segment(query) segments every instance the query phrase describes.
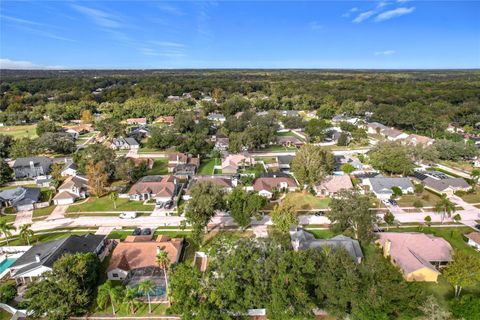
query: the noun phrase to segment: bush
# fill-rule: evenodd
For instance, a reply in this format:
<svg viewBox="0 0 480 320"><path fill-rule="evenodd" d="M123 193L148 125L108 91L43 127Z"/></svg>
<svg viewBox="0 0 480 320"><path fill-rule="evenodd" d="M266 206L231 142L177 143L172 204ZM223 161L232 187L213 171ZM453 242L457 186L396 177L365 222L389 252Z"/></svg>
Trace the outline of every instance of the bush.
<svg viewBox="0 0 480 320"><path fill-rule="evenodd" d="M450 307L455 317L462 318L466 320L471 320L478 319L478 315L480 314L480 297L476 296L472 294L465 294L459 299L455 299L450 302Z"/></svg>
<svg viewBox="0 0 480 320"><path fill-rule="evenodd" d="M453 220L456 222L462 221L460 220L462 219L460 214L457 214L453 216Z"/></svg>
<svg viewBox="0 0 480 320"><path fill-rule="evenodd" d="M403 192L402 191L399 187L395 186L391 188L394 196L397 197L402 196Z"/></svg>
<svg viewBox="0 0 480 320"><path fill-rule="evenodd" d="M466 192L462 190L459 190L454 193L457 197L458 196L461 197L465 195L466 193Z"/></svg>
<svg viewBox="0 0 480 320"><path fill-rule="evenodd" d="M16 295L17 294L16 285L14 281L9 281L0 285L0 303L7 303L11 301Z"/></svg>
<svg viewBox="0 0 480 320"><path fill-rule="evenodd" d="M415 184L414 188L414 192L417 194L421 194L424 190L424 186L421 184Z"/></svg>
<svg viewBox="0 0 480 320"><path fill-rule="evenodd" d="M416 208L423 208L424 205L422 201L417 199L417 201L416 199L413 203L413 206Z"/></svg>
<svg viewBox="0 0 480 320"><path fill-rule="evenodd" d="M430 216L426 216L424 219L425 223L429 226L431 225L432 218Z"/></svg>

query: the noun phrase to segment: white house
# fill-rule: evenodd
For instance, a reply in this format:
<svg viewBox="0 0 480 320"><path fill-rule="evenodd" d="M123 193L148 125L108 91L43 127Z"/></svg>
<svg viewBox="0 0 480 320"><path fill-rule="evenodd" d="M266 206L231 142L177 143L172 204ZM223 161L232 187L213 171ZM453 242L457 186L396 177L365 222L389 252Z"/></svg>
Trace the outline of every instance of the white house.
<svg viewBox="0 0 480 320"><path fill-rule="evenodd" d="M62 185L58 189L58 193L53 199L54 205L65 205L74 203L78 199L85 199L88 195L88 178L78 175L72 176L66 179Z"/></svg>
<svg viewBox="0 0 480 320"><path fill-rule="evenodd" d="M364 180L364 184L369 186L371 191L381 200L386 200L390 198L393 194L392 187L399 187L403 194L414 193L414 187L408 178L401 177L397 178L383 177L376 177L374 178L369 178Z"/></svg>

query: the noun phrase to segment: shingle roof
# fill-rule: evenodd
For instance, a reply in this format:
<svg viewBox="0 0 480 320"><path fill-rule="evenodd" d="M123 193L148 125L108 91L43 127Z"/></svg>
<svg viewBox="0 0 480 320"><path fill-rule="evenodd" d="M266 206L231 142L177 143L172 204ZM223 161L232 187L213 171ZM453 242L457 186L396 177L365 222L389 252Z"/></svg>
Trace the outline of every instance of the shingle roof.
<svg viewBox="0 0 480 320"><path fill-rule="evenodd" d="M426 186L439 191L443 191L449 188L460 188L465 189L470 187L470 185L462 178L454 178L440 179L440 180L429 177L428 177L422 181Z"/></svg>
<svg viewBox="0 0 480 320"><path fill-rule="evenodd" d="M287 183L288 187L296 187L297 185L296 181L291 177L287 176L281 176L279 175L275 177L260 177L256 179L253 185L253 189L256 191L260 191L265 190L271 192L281 184L279 183Z"/></svg>
<svg viewBox="0 0 480 320"><path fill-rule="evenodd" d="M471 240L480 245L480 232L472 232L468 234L467 233L466 237Z"/></svg>
<svg viewBox="0 0 480 320"><path fill-rule="evenodd" d="M30 166L30 162L33 162L35 166L40 166L43 168L44 172L48 172L49 169L51 164L52 164L52 160L50 158L41 156L37 156L33 157L29 157L17 158L13 164L13 168L28 167Z"/></svg>
<svg viewBox="0 0 480 320"><path fill-rule="evenodd" d="M8 189L0 191L0 200L5 201L11 201L13 207L30 204L33 204L39 201L41 192L40 188L35 188L15 187L17 188Z"/></svg>
<svg viewBox="0 0 480 320"><path fill-rule="evenodd" d="M372 186L372 189L377 193L386 193L384 192L390 193L393 186L394 187L398 187L402 189L414 188L412 184L408 178L399 178L383 177L379 177L377 178L370 178L369 180Z"/></svg>
<svg viewBox="0 0 480 320"><path fill-rule="evenodd" d="M347 190L353 188L353 185L349 176L347 175L344 175L340 176L328 176L315 188L319 191L321 190L325 190L331 193L336 193L342 190Z"/></svg>
<svg viewBox="0 0 480 320"><path fill-rule="evenodd" d="M156 196L173 196L175 191L176 179L174 176L145 176L132 186L127 194L133 195L138 194L143 194L147 193L152 194Z"/></svg>

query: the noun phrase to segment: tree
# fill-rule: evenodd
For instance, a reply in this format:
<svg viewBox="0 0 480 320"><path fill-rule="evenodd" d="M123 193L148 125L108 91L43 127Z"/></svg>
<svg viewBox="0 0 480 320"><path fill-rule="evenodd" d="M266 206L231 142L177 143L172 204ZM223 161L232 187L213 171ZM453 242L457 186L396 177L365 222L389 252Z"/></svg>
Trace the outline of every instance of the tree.
<svg viewBox="0 0 480 320"><path fill-rule="evenodd" d="M168 301L169 293L167 271L170 264L170 260L166 251L161 251L157 254L156 258L156 262L159 267L163 270L165 283L166 287L166 295Z"/></svg>
<svg viewBox="0 0 480 320"><path fill-rule="evenodd" d="M38 136L42 136L45 133L54 133L59 131L60 129L60 127L53 121L45 120L47 121L42 121L38 122L36 128L36 132Z"/></svg>
<svg viewBox="0 0 480 320"><path fill-rule="evenodd" d="M147 142L148 147L163 150L178 144L178 134L170 127L166 128L162 127L152 127L150 131L150 136Z"/></svg>
<svg viewBox="0 0 480 320"><path fill-rule="evenodd" d="M302 117L298 116L288 116L282 118L282 122L286 129L294 129L305 128L306 124Z"/></svg>
<svg viewBox="0 0 480 320"><path fill-rule="evenodd" d="M221 188L210 181L205 181L194 184L191 190L191 199L188 203L185 210L186 222L192 225L193 229L192 237L195 242L199 243L201 238L202 231L205 229L217 210L221 210L225 208L224 199L223 200L224 193Z"/></svg>
<svg viewBox="0 0 480 320"><path fill-rule="evenodd" d="M334 157L332 153L317 146L306 144L301 147L297 153L291 164L291 167L293 172L300 183L309 187L314 187L314 185L320 182L325 176L333 171L335 164Z"/></svg>
<svg viewBox="0 0 480 320"><path fill-rule="evenodd" d="M32 140L26 137L18 139L15 139L13 144L10 149L10 157L15 158L31 156L33 154L37 154Z"/></svg>
<svg viewBox="0 0 480 320"><path fill-rule="evenodd" d="M370 210L370 201L369 197L360 194L354 191L346 191L344 190L339 193L337 197L333 198L330 204L331 210L325 215L330 219L331 223L330 228L335 232L341 232L350 231L353 235L354 238L366 243L370 243L375 237L373 230L377 219L374 211Z"/></svg>
<svg viewBox="0 0 480 320"><path fill-rule="evenodd" d="M35 233L34 232L31 228L31 224L25 224L20 227L19 235L20 239L21 239L29 245L30 245L30 238L34 236Z"/></svg>
<svg viewBox="0 0 480 320"><path fill-rule="evenodd" d="M342 173L343 171L346 174L351 174L354 170L355 172L355 167L351 164L350 163L346 163L341 166Z"/></svg>
<svg viewBox="0 0 480 320"><path fill-rule="evenodd" d="M480 312L480 296L472 294L464 294L458 299L453 299L450 303L450 308L454 316L460 319L471 320L476 320Z"/></svg>
<svg viewBox="0 0 480 320"><path fill-rule="evenodd" d="M479 183L480 175L480 171L479 169L475 169L471 171L471 178L473 182L473 187L475 190L476 185Z"/></svg>
<svg viewBox="0 0 480 320"><path fill-rule="evenodd" d="M254 192L249 192L245 191L242 187L236 187L228 194L226 198L227 202L227 207L230 212L230 214L238 225L243 229L249 226L251 222L251 218L257 215L267 202L266 198L261 196Z"/></svg>
<svg viewBox="0 0 480 320"><path fill-rule="evenodd" d="M17 294L16 284L15 281L11 280L0 284L0 303L6 304L13 300Z"/></svg>
<svg viewBox="0 0 480 320"><path fill-rule="evenodd" d="M451 313L446 310L441 306L438 303L434 296L430 295L429 295L425 301L419 308L424 314L426 316L421 319L428 320L446 320L451 319Z"/></svg>
<svg viewBox="0 0 480 320"><path fill-rule="evenodd" d="M330 127L329 123L324 120L315 119L311 119L307 124L305 128L305 133L309 135L315 142L320 142L324 140L326 132L326 129Z"/></svg>
<svg viewBox="0 0 480 320"><path fill-rule="evenodd" d="M115 171L115 162L116 156L115 151L102 144L92 144L84 148L79 150L73 155L73 159L78 168L78 173L82 174L86 174L87 170L87 166L93 163L94 164L101 162L105 163L107 173L109 177L112 177Z"/></svg>
<svg viewBox="0 0 480 320"><path fill-rule="evenodd" d="M405 175L413 170L413 163L410 155L406 147L397 142L381 142L376 146L369 152L370 162L374 168L384 171L388 173L397 174L401 174Z"/></svg>
<svg viewBox="0 0 480 320"><path fill-rule="evenodd" d="M117 198L118 200L118 193L116 192L111 192L109 196L110 200L112 200L112 201L114 205L114 209L116 209L117 208L116 203Z"/></svg>
<svg viewBox="0 0 480 320"><path fill-rule="evenodd" d="M107 192L106 189L108 185L108 174L106 171L105 165L103 161L96 163L91 163L87 168L88 186L91 194L98 197L103 196Z"/></svg>
<svg viewBox="0 0 480 320"><path fill-rule="evenodd" d="M5 238L8 247L9 243L9 239L12 235L12 230L14 230L16 229L13 225L8 223L6 219L0 219L0 232Z"/></svg>
<svg viewBox="0 0 480 320"><path fill-rule="evenodd" d="M453 222L459 223L461 220L462 219L460 214L457 214L455 215L451 218L455 221Z"/></svg>
<svg viewBox="0 0 480 320"><path fill-rule="evenodd" d="M154 284L151 280L142 280L144 281L140 282L138 286L138 290L147 296L149 309L149 313L152 313L151 306L150 294L154 292L155 285Z"/></svg>
<svg viewBox="0 0 480 320"><path fill-rule="evenodd" d="M424 189L424 185L420 183L414 185L414 192L418 195L423 193Z"/></svg>
<svg viewBox="0 0 480 320"><path fill-rule="evenodd" d="M14 142L13 138L9 135L6 135L0 134L0 158L8 158L10 155L10 150Z"/></svg>
<svg viewBox="0 0 480 320"><path fill-rule="evenodd" d="M480 260L477 256L473 255L468 252L460 251L455 251L453 257L453 261L449 263L446 269L443 271L443 275L448 282L454 287L455 291L455 296L457 299L460 295L463 288L469 286L473 286L477 285L480 281Z"/></svg>
<svg viewBox="0 0 480 320"><path fill-rule="evenodd" d="M173 127L181 133L185 133L193 131L195 127L194 114L191 112L179 112L175 117Z"/></svg>
<svg viewBox="0 0 480 320"><path fill-rule="evenodd" d="M424 219L424 220L428 227L432 226L431 225L432 219L428 214Z"/></svg>
<svg viewBox="0 0 480 320"><path fill-rule="evenodd" d="M131 287L125 287L123 298L123 303L124 303L129 307L130 311L131 314L135 314L137 305L138 304L137 293L136 289Z"/></svg>
<svg viewBox="0 0 480 320"><path fill-rule="evenodd" d="M450 201L447 197L446 195L442 195L439 200L435 203L434 211L438 213L441 213L441 222L443 223L445 216L451 217L452 213L456 212L455 205L455 204Z"/></svg>
<svg viewBox="0 0 480 320"><path fill-rule="evenodd" d="M101 309L105 308L110 303L112 307L112 312L115 317L116 311L115 304L120 301L121 297L121 292L118 287L114 286L111 280L107 280L104 284L98 287L97 300L97 304Z"/></svg>
<svg viewBox="0 0 480 320"><path fill-rule="evenodd" d="M401 188L397 186L394 186L391 188L392 192L392 197L396 198L402 196L403 194L403 193Z"/></svg>
<svg viewBox="0 0 480 320"><path fill-rule="evenodd" d="M284 233L287 233L292 225L298 225L298 218L296 212L296 205L289 198L285 198L280 204L276 205L271 214L272 221L275 227L280 231Z"/></svg>
<svg viewBox="0 0 480 320"><path fill-rule="evenodd" d="M7 163L1 158L0 159L0 185L2 185L13 180L13 171Z"/></svg>
<svg viewBox="0 0 480 320"><path fill-rule="evenodd" d="M126 128L125 124L121 123L117 118L109 117L110 118L105 118L95 122L95 126L96 130L100 131L101 136L105 136L108 138L112 138L124 135L126 130Z"/></svg>
<svg viewBox="0 0 480 320"><path fill-rule="evenodd" d="M387 232L388 230L390 225L394 225L393 224L395 220L395 216L389 211L387 211L384 215L383 219L387 225Z"/></svg>
<svg viewBox="0 0 480 320"><path fill-rule="evenodd" d="M74 141L72 137L66 133L58 132L54 133L48 132L42 135L33 141L33 144L37 153L55 153L70 154L76 150L76 146Z"/></svg>
<svg viewBox="0 0 480 320"><path fill-rule="evenodd" d="M440 160L453 160L451 161L468 160L472 159L478 155L478 149L473 145L466 143L462 140L457 142L450 140L437 140L433 145L438 152Z"/></svg>

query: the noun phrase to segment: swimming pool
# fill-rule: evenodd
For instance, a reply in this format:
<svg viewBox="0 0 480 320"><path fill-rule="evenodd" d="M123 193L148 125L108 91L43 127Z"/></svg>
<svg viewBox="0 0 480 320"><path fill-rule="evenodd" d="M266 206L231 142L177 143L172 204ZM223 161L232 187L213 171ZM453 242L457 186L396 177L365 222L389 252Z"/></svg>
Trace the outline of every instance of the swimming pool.
<svg viewBox="0 0 480 320"><path fill-rule="evenodd" d="M0 263L0 274L1 274L8 268L16 261L16 258L7 258L1 262Z"/></svg>

